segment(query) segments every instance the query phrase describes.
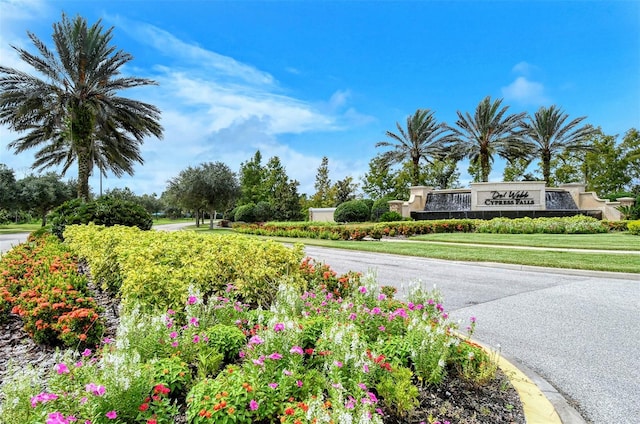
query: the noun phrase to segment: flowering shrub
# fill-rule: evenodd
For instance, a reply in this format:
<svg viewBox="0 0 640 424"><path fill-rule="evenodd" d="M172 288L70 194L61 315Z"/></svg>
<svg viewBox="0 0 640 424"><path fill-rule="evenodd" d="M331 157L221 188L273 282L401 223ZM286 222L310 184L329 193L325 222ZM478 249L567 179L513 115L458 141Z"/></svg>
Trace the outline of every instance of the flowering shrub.
<svg viewBox="0 0 640 424"><path fill-rule="evenodd" d="M636 235L640 235L640 220L636 221L629 221L627 224L628 229L631 234Z"/></svg>
<svg viewBox="0 0 640 424"><path fill-rule="evenodd" d="M440 384L445 373L457 373L481 385L493 377L493 360L478 347L456 336L457 324L451 321L444 309L440 293L415 286L404 303L394 298L395 290L380 287L371 275L347 274L341 278L327 265L301 259L292 271L295 277L281 279L267 309L246 301L246 290L238 289L238 281L204 284L193 279L180 297L182 301L161 313L149 314L149 304L134 304L122 313L116 339L105 339L100 351L66 352L52 369L14 371L0 388L3 405L0 411L0 422L40 423L75 422L96 424L113 423L175 423L177 411L183 410L190 424L210 422L231 423L383 423L386 417L395 422L403 420L417 404L418 392L426 386ZM86 236L70 227L70 242L84 250L79 240ZM127 290L131 264L121 268L124 277L121 290ZM156 252L159 261L179 265L176 258ZM120 257L133 261L121 245ZM167 248L162 242L147 249ZM476 324L473 319L467 331L472 332ZM208 290L212 285L219 287L215 294ZM268 270L258 270L254 275L268 274ZM263 284L270 285L274 281L267 278ZM38 313L51 313L42 308Z"/></svg>
<svg viewBox="0 0 640 424"><path fill-rule="evenodd" d="M63 245L53 236L31 237L28 241L14 248L0 259L0 313L4 316L10 311L21 316L26 331L36 342L54 345L60 344L71 347L96 345L103 333L103 325L96 302L88 293L86 276L79 274L77 261Z"/></svg>

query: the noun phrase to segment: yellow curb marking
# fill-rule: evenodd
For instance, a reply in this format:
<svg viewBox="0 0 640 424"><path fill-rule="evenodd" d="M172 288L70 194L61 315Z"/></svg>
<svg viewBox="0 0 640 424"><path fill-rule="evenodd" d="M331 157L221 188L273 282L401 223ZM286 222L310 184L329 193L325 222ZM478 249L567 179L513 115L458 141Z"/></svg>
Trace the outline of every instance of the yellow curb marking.
<svg viewBox="0 0 640 424"><path fill-rule="evenodd" d="M495 353L498 367L503 371L519 395L522 404L526 422L529 424L563 424L553 405L542 392L534 382L515 366L510 362L501 356L498 352L475 340L470 340L474 343L480 346L489 354ZM464 339L465 337L459 334L458 336Z"/></svg>
<svg viewBox="0 0 640 424"><path fill-rule="evenodd" d="M507 376L519 395L523 406L526 422L532 424L544 423L549 424L562 423L554 407L544 394L540 390L535 383L531 380L515 366L498 354L497 361L498 365Z"/></svg>

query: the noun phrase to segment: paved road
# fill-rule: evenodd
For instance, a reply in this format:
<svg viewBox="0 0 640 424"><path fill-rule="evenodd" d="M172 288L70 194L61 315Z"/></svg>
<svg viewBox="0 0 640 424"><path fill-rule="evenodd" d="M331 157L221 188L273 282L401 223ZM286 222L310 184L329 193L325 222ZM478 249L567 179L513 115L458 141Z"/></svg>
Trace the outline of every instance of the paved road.
<svg viewBox="0 0 640 424"><path fill-rule="evenodd" d="M640 336L640 276L555 270L539 268L476 264L331 249L307 246L307 254L330 265L337 272L355 271L376 273L379 284L398 286L400 296L406 295L409 285L418 281L430 288L435 285L443 293L446 307L452 317L465 321L473 315L478 321L475 338L493 347L500 346L500 352L508 358L535 371L576 403L585 418L594 423L636 423L640 413L640 363L638 352ZM0 235L0 252L26 239L27 235Z"/></svg>
<svg viewBox="0 0 640 424"><path fill-rule="evenodd" d="M470 316L477 317L478 325L474 338L493 347L500 346L500 352L508 358L533 370L574 401L585 418L594 423L637 423L640 416L640 363L638 352L640 335L640 279L638 275L626 275L620 279L610 274L584 273L573 275L554 270L494 265L490 266L448 261L330 249L308 246L305 253L330 265L338 272L353 270L363 272L374 271L380 284L398 286L400 295L404 295L411 283L419 280L429 288L435 285L444 294L445 306L453 317L467 322Z"/></svg>

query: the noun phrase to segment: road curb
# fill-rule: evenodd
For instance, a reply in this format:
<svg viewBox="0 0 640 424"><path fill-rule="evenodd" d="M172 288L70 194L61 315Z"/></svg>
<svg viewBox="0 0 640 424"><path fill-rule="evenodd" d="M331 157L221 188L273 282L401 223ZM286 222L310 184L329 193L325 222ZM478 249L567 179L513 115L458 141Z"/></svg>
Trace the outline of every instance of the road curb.
<svg viewBox="0 0 640 424"><path fill-rule="evenodd" d="M515 365L515 361L509 359L498 353L496 359L499 367L509 379L519 396L522 403L526 424L587 424L586 420L568 403L564 396L542 377L529 368L521 364ZM472 340L489 352L495 351L482 343Z"/></svg>

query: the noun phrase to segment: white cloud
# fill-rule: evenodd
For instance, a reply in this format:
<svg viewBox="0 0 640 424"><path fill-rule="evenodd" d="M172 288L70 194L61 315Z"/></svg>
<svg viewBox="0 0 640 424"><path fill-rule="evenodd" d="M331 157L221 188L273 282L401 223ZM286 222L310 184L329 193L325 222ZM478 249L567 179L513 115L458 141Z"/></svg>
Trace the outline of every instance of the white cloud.
<svg viewBox="0 0 640 424"><path fill-rule="evenodd" d="M522 61L515 65L512 69L513 72L522 75L526 76L530 76L533 71L537 69L537 67L528 63L524 61Z"/></svg>
<svg viewBox="0 0 640 424"><path fill-rule="evenodd" d="M329 105L333 110L338 109L345 105L347 101L351 94L349 90L339 90L334 92L329 101Z"/></svg>
<svg viewBox="0 0 640 424"><path fill-rule="evenodd" d="M514 101L520 103L520 104L540 106L549 102L549 100L545 93L545 89L543 84L538 82L528 80L526 77L520 76L515 79L511 84L505 87L502 87L502 93L505 99L509 101Z"/></svg>
<svg viewBox="0 0 640 424"><path fill-rule="evenodd" d="M140 22L133 22L123 18L117 17L108 19L117 22L117 27L127 33L138 42L152 47L160 54L166 57L175 59L175 63L184 68L194 66L217 78L229 77L234 80L241 81L246 84L261 85L271 85L275 83L274 79L269 73L261 71L252 66L239 62L234 59L186 42L177 38L168 32L152 25Z"/></svg>

